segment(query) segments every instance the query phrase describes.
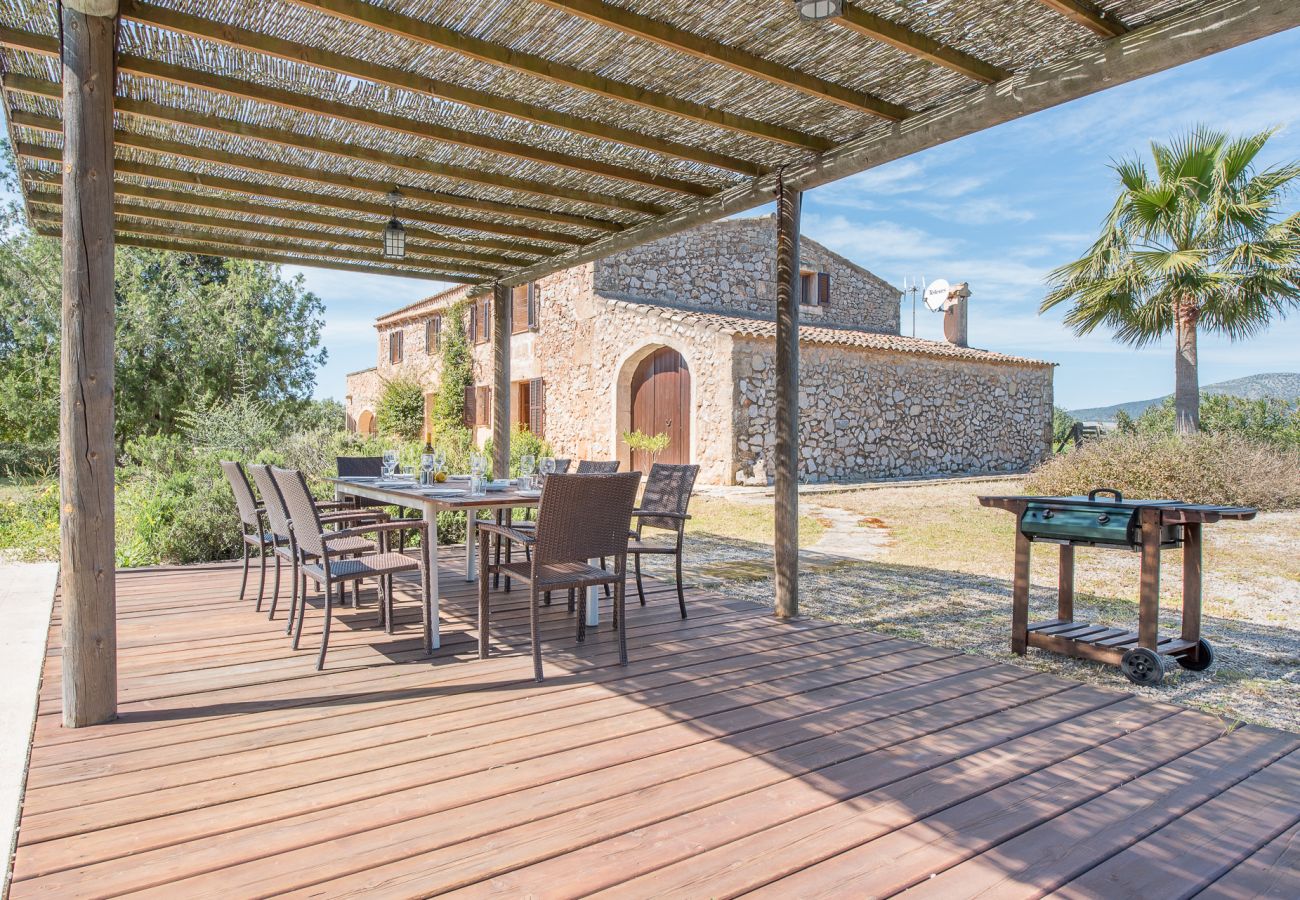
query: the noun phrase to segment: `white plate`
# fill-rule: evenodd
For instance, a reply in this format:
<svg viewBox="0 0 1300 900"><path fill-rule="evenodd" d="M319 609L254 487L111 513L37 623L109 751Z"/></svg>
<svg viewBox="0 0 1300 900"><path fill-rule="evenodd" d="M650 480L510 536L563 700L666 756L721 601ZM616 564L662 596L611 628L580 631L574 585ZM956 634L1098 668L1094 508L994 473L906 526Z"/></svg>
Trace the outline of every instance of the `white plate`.
<svg viewBox="0 0 1300 900"><path fill-rule="evenodd" d="M506 490L512 486L513 482L510 480L497 480L486 483L486 490L489 492L501 492Z"/></svg>
<svg viewBox="0 0 1300 900"><path fill-rule="evenodd" d="M525 498L540 498L541 494L541 490L519 490L517 492L518 496Z"/></svg>
<svg viewBox="0 0 1300 900"><path fill-rule="evenodd" d="M461 496L465 494L465 490L450 488L422 488L420 492L426 496L437 497L442 497Z"/></svg>

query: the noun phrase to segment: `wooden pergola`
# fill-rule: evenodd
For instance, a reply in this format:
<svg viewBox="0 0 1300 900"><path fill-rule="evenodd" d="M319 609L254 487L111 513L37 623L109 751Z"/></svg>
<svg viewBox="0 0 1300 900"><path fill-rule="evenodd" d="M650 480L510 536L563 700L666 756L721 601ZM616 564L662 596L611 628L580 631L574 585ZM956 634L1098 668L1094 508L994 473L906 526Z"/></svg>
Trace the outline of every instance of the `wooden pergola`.
<svg viewBox="0 0 1300 900"><path fill-rule="evenodd" d="M63 307L61 458L65 725L80 726L111 720L116 707L113 473L113 251L114 243L470 284L495 292L495 435L500 467L507 457L508 288L664 235L777 200L776 603L779 616L797 616L798 229L801 191L976 131L1298 25L1300 5L1290 0L846 0L829 19L804 20L791 0L494 0L481 4L426 0L29 0L7 0L0 8L0 69L7 122L32 227L63 239ZM394 210L407 229L407 255L394 261L381 256L381 231Z"/></svg>

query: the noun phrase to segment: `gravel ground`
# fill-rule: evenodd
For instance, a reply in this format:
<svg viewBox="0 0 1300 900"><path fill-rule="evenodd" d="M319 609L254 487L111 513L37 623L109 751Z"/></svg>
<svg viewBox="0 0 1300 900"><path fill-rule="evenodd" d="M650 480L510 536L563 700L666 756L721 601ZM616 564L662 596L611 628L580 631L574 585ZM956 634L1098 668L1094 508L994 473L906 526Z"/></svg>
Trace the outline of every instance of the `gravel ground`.
<svg viewBox="0 0 1300 900"><path fill-rule="evenodd" d="M815 502L860 513L868 528L885 530L885 541L877 533L859 561L806 551L800 579L801 609L806 614L966 651L1002 661L1221 715L1227 725L1245 721L1300 732L1300 553L1300 511L1261 515L1256 521L1206 527L1206 576L1203 633L1215 648L1217 660L1208 672L1192 673L1173 666L1160 687L1140 688L1129 683L1115 668L1031 649L1025 658L1009 652L1013 517L977 506L977 493L1015 493L1019 485L947 485L819 495ZM698 533L688 540L686 580L769 605L772 601L770 545ZM1079 550L1076 620L1135 628L1138 561L1133 553ZM1030 619L1055 617L1055 553L1036 554ZM1161 632L1178 631L1180 578L1177 550L1163 560ZM647 560L646 570L670 575L661 559Z"/></svg>

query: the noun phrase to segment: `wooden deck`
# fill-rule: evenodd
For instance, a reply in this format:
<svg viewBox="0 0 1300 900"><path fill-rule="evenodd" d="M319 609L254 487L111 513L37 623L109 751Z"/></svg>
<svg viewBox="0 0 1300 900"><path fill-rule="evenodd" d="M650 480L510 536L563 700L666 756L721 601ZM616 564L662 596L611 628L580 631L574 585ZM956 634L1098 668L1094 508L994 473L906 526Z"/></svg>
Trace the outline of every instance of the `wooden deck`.
<svg viewBox="0 0 1300 900"><path fill-rule="evenodd" d="M521 645L527 619L521 593L496 596L498 654L486 662L473 657L472 597L453 554L443 555L443 647L432 661L420 658L417 605L403 601L397 635L373 629L373 600L335 629L326 672L313 671L320 611L310 617L302 651L292 652L279 624L236 602L237 570L223 565L120 574L120 721L72 732L59 728L58 609L51 633L11 896L112 896L137 892L163 897L500 895L654 897L875 895L964 896L1187 897L1300 896L1300 736L1247 727L1228 729L1209 716L1075 683L974 657L819 621L782 624L754 606L695 590L686 622L664 584L629 615L631 667L619 669L608 624L579 648L562 602L545 612L548 682L535 685Z"/></svg>

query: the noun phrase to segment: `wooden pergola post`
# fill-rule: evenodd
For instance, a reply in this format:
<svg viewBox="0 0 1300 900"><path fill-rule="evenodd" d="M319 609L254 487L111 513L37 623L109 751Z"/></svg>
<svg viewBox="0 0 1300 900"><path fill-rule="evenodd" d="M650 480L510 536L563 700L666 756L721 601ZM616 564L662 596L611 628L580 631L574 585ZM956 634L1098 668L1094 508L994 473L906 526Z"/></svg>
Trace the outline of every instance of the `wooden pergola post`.
<svg viewBox="0 0 1300 900"><path fill-rule="evenodd" d="M798 433L799 411L798 395L799 369L798 324L800 257L799 245L801 194L782 183L778 185L776 225L775 449L775 489L775 611L780 618L795 618L798 614L798 477L799 453Z"/></svg>
<svg viewBox="0 0 1300 900"><path fill-rule="evenodd" d="M117 0L64 0L61 13L64 132L62 232L62 323L60 443L63 723L68 728L104 723L117 717L114 495L114 213L113 209L115 48Z"/></svg>
<svg viewBox="0 0 1300 900"><path fill-rule="evenodd" d="M492 429L494 478L500 479L509 478L510 448L510 386L511 300L512 290L496 282L493 287L493 392Z"/></svg>

